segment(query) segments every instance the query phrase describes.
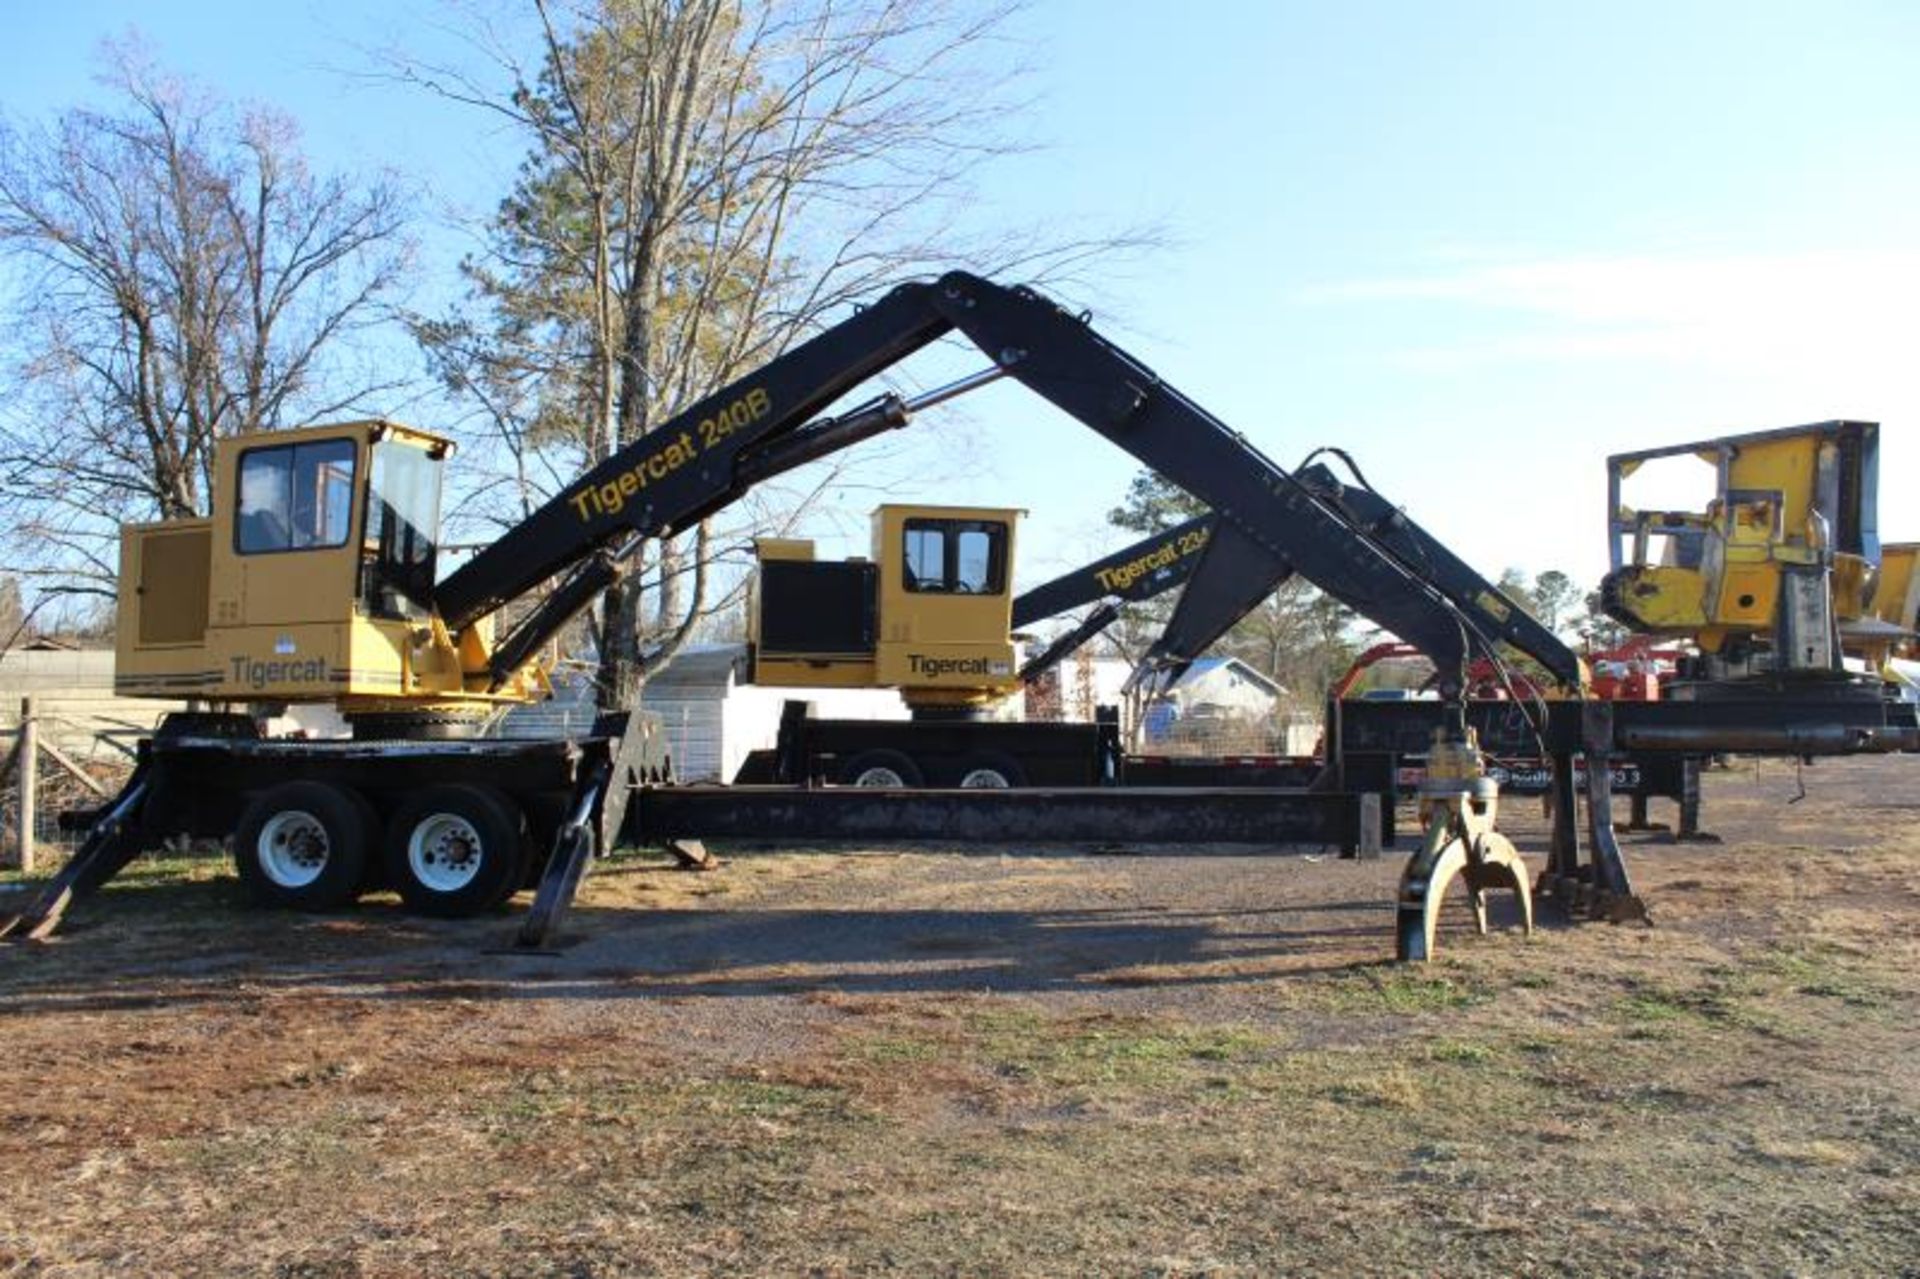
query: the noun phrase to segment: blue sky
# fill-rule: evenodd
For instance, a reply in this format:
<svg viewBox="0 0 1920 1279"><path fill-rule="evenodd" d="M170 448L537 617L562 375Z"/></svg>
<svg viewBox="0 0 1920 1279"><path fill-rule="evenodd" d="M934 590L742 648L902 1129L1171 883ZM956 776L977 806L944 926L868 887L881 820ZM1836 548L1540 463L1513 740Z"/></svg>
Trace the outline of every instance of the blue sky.
<svg viewBox="0 0 1920 1279"><path fill-rule="evenodd" d="M1910 5L1424 3L1143 5L1041 0L1022 20L1036 105L1009 128L1044 148L986 175L971 212L979 230L1038 223L1076 229L1160 224L1167 247L1113 266L1092 303L1098 325L1286 465L1323 442L1352 450L1377 486L1482 570L1563 568L1590 583L1605 565L1603 457L1609 452L1842 415L1883 422L1882 534L1920 539L1912 482L1920 473L1920 384L1912 373L1919 297L1920 9ZM462 243L446 218L485 210L511 174L519 142L442 103L350 77L361 45L457 52L449 8L427 4L70 3L15 7L0 64L0 107L15 119L39 117L86 96L97 41L137 24L165 64L231 94L274 102L303 123L310 152L322 166L393 165L431 191L430 266L450 263ZM1026 577L1086 559L1113 538L1101 522L1134 468L1128 459L1016 389L994 388L887 460L889 496L1027 506ZM877 495L863 486L845 497L861 509Z"/></svg>

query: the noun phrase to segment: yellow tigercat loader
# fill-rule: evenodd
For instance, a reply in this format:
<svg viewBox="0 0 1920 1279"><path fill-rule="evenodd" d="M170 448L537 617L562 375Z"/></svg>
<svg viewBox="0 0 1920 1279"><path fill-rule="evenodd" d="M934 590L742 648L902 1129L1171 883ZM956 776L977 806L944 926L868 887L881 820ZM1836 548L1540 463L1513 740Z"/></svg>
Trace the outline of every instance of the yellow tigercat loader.
<svg viewBox="0 0 1920 1279"><path fill-rule="evenodd" d="M1602 603L1610 615L1638 632L1690 639L1702 653L1699 675L1708 680L1826 678L1840 676L1850 637L1862 641L1884 628L1868 610L1868 588L1880 555L1876 524L1878 425L1864 422L1835 421L1616 455L1608 459L1611 570L1601 584ZM1692 455L1714 467L1714 495L1703 510L1636 510L1622 501L1623 483L1650 461Z"/></svg>
<svg viewBox="0 0 1920 1279"><path fill-rule="evenodd" d="M1363 844L1368 803L1394 794L1397 757L1440 747L1450 766L1428 772L1428 840L1403 879L1397 931L1402 958L1426 959L1448 883L1526 889L1525 870L1491 828L1492 798L1465 695L1470 665L1519 647L1575 690L1585 684L1580 659L1364 483L1343 490L1288 471L1071 312L1035 292L958 272L902 285L624 444L449 574L438 573L440 476L449 441L387 420L352 422L221 440L210 517L129 528L122 543L119 689L200 704L162 720L120 793L74 822L85 842L25 911L0 920L0 936L45 937L72 899L98 888L143 851L179 835L229 839L248 894L265 904L331 911L382 885L421 913L459 917L493 910L530 881L539 886L518 945L539 950L552 939L592 858L623 840L683 846L708 836L1007 840L1134 838ZM665 786L659 726L637 711L607 712L583 735L519 740L482 731L495 709L543 695L549 642L624 573L646 540L679 535L767 479L910 422L916 412L1006 376L1187 491L1213 512L1168 633L1206 637L1294 572L1428 655L1441 675L1433 723L1333 719L1325 783L1303 791L1128 788L1110 771L1095 786L1021 787L1000 760L1003 795L983 796L950 774L904 796L809 784L758 788ZM924 710L960 714L1015 683L1006 594L1015 520L1011 511L893 507L878 516L877 582L852 569L818 595L804 581L835 576L798 545L768 546L757 636L763 678L893 683ZM1870 428L1842 422L1813 446L1722 442L1722 503L1676 529L1698 544L1692 558L1615 574L1612 598L1624 613L1690 631L1728 661L1769 639L1780 668L1839 666L1826 606L1864 591L1871 509ZM1759 698L1717 707L1610 707L1573 698L1539 707L1528 722L1554 760L1555 825L1545 890L1622 914L1640 905L1611 832L1609 754L1624 748L1852 753L1920 745L1920 723L1853 689L1792 707ZM910 399L888 392L834 413L860 387L951 332L964 336L993 362L981 372ZM263 708L296 701L337 703L353 736L315 740L276 731ZM1574 829L1574 750L1588 759L1587 842ZM979 780L993 768L956 757Z"/></svg>
<svg viewBox="0 0 1920 1279"><path fill-rule="evenodd" d="M1021 688L1011 633L1012 569L1018 510L888 504L872 514L872 558L832 562L816 561L811 540L761 539L756 542L758 569L748 613L754 683L799 687L894 687L917 714L970 713Z"/></svg>

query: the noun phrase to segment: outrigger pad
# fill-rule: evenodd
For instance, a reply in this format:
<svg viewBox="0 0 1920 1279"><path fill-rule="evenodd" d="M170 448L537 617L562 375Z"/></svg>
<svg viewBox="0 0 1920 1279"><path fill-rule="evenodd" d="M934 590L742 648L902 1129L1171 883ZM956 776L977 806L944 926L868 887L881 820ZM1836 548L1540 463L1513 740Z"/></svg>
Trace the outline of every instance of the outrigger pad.
<svg viewBox="0 0 1920 1279"><path fill-rule="evenodd" d="M515 938L512 949L516 953L547 955L558 954L554 938L574 898L594 850L594 840L590 824L583 822L562 829L537 890L535 899Z"/></svg>
<svg viewBox="0 0 1920 1279"><path fill-rule="evenodd" d="M1543 875L1535 886L1535 897L1543 904L1550 902L1568 919L1581 918L1613 923L1642 922L1652 927L1652 915L1643 898L1636 894L1618 894L1596 886L1584 875L1565 876Z"/></svg>
<svg viewBox="0 0 1920 1279"><path fill-rule="evenodd" d="M704 872L718 870L723 864L722 860L710 851L701 840L676 838L667 841L665 847L667 852L676 859L679 869Z"/></svg>

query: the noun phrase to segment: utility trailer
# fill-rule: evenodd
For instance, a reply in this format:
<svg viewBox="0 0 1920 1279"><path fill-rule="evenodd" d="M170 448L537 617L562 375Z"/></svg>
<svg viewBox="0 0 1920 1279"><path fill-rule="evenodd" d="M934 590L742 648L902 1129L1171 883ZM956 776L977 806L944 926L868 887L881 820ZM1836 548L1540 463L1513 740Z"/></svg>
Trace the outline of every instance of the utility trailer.
<svg viewBox="0 0 1920 1279"><path fill-rule="evenodd" d="M994 788L1060 787L1240 788L1305 789L1322 769L1317 761L1276 757L1176 757L1127 753L1123 747L1117 708L1100 706L1092 723L978 720L866 720L814 718L809 703L793 701L784 705L774 748L750 752L733 781L743 785Z"/></svg>
<svg viewBox="0 0 1920 1279"><path fill-rule="evenodd" d="M807 702L786 703L774 748L751 751L733 780L735 785L1006 788L1082 786L1167 789L1328 790L1344 777L1363 779L1358 789L1385 799L1383 838L1390 843L1396 834L1392 806L1419 799L1433 730L1443 723L1441 704L1432 701L1380 702L1335 700L1327 708L1328 719L1370 723L1380 718L1408 725L1385 750L1364 736L1334 734L1344 753L1338 757L1264 755L1169 755L1125 751L1115 708L1102 707L1095 723L815 719ZM1670 800L1678 809L1677 835L1701 838L1698 751L1636 750L1615 755L1608 766L1612 793L1631 802L1629 829L1648 829L1648 800ZM1485 755L1487 771L1508 795L1543 796L1552 792L1555 766L1526 714L1510 700L1469 701L1469 718ZM1577 786L1585 786L1585 758L1576 752L1571 764ZM1369 709L1382 705L1414 708L1378 716ZM1357 845L1345 842L1340 851L1352 855Z"/></svg>

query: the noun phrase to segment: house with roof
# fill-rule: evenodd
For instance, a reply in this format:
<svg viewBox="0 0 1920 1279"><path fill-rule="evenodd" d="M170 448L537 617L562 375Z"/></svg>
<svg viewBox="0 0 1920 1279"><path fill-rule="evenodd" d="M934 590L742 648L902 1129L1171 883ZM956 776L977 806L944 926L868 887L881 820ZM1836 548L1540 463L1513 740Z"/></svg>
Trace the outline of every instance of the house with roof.
<svg viewBox="0 0 1920 1279"><path fill-rule="evenodd" d="M1267 719L1272 717L1286 691L1281 685L1239 659L1227 656L1197 658L1169 690L1168 695L1184 717L1197 715L1221 718Z"/></svg>

